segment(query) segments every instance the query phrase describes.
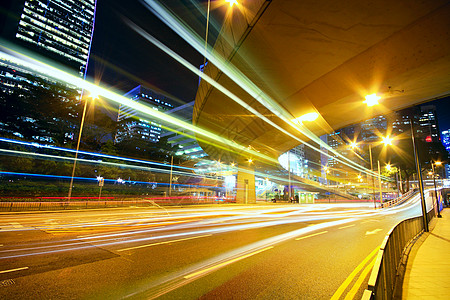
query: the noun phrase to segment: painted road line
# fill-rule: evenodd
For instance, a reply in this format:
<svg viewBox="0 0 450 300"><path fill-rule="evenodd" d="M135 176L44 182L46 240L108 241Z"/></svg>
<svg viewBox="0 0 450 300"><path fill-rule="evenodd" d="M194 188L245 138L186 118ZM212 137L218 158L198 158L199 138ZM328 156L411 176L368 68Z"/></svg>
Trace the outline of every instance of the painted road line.
<svg viewBox="0 0 450 300"><path fill-rule="evenodd" d="M355 224L351 224L351 225L344 226L337 228L339 229L343 229L355 226Z"/></svg>
<svg viewBox="0 0 450 300"><path fill-rule="evenodd" d="M121 249L117 250L118 252L130 250L137 249L154 246L159 245L167 244L177 242L195 239L204 237L211 236L211 234L207 234L209 235L205 235L192 237L180 239L167 241L149 244L132 247Z"/></svg>
<svg viewBox="0 0 450 300"><path fill-rule="evenodd" d="M10 224L11 224L13 228L24 228L24 226L17 222L10 222Z"/></svg>
<svg viewBox="0 0 450 300"><path fill-rule="evenodd" d="M368 236L366 235L371 235L375 234L380 231L382 231L382 229L376 229L372 231L366 231L365 235Z"/></svg>
<svg viewBox="0 0 450 300"><path fill-rule="evenodd" d="M302 237L297 238L294 240L300 240L315 236L327 233L329 231L325 231L321 232L309 235Z"/></svg>
<svg viewBox="0 0 450 300"><path fill-rule="evenodd" d="M29 268L27 267L23 267L19 268L7 270L0 271L0 274L12 272L16 271L25 270Z"/></svg>
<svg viewBox="0 0 450 300"><path fill-rule="evenodd" d="M376 255L379 249L379 245L357 266L341 285L336 291L334 294L331 298L331 300L335 300L340 298L340 297L348 286L353 280L354 278L361 270L367 263L369 261Z"/></svg>
<svg viewBox="0 0 450 300"><path fill-rule="evenodd" d="M355 296L358 291L371 270L372 270L373 267L376 259L376 255L372 260L366 267L362 272L361 274L352 288L347 295L346 294L345 300L350 300L354 299Z"/></svg>
<svg viewBox="0 0 450 300"><path fill-rule="evenodd" d="M262 252L273 248L273 246L271 246L266 248L238 257L233 259L219 264L202 270L192 273L186 276L184 276L185 279L189 279L196 276L206 273L210 271L215 270L238 261L249 257L258 254Z"/></svg>

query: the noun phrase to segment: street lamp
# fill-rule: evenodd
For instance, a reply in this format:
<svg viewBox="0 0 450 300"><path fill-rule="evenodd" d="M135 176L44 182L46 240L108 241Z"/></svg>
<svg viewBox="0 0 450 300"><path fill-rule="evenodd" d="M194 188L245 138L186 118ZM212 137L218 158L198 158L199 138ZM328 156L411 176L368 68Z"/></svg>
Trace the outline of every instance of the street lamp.
<svg viewBox="0 0 450 300"><path fill-rule="evenodd" d="M438 218L442 218L442 214L441 216L440 211L439 203L437 195L437 191L435 177L436 177L434 165L439 166L442 164L440 161L433 163L433 161L431 161L432 171L433 180L435 193L436 203L437 210L438 214L437 216Z"/></svg>
<svg viewBox="0 0 450 300"><path fill-rule="evenodd" d="M426 202L425 201L423 184L422 177L420 160L419 159L417 146L415 142L414 128L413 123L411 119L409 119L410 125L412 142L413 146L415 161L418 178L419 189L421 198L421 203L423 220L424 230L426 232L430 231L429 230L427 218Z"/></svg>
<svg viewBox="0 0 450 300"><path fill-rule="evenodd" d="M379 160L377 160L378 166L378 174L379 184L380 204L382 201L382 191L381 178L380 165ZM392 139L389 135L385 137L382 137L382 143L383 143L385 147L389 145L392 145L393 137ZM368 143L369 149L369 156L371 171L373 174L373 169L372 148L372 143ZM372 187L373 191L374 207L376 210L376 206L375 185L375 178L372 173ZM355 142L351 142L350 145L352 149L356 148L357 147L357 143ZM367 99L368 95L366 98Z"/></svg>
<svg viewBox="0 0 450 300"><path fill-rule="evenodd" d="M70 200L72 193L74 175L76 167L76 165L79 149L81 138L83 128L86 114L88 100L85 100L80 127L75 155L71 178L68 195L68 200ZM97 99L99 99L99 95L94 93L90 93L88 97L92 99L93 101ZM82 92L81 95L83 94Z"/></svg>

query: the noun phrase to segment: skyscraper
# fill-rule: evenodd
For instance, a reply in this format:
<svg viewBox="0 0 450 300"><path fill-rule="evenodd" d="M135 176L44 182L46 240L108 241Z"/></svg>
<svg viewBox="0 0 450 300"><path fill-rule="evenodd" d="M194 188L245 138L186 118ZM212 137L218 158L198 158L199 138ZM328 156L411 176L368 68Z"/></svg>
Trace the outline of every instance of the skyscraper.
<svg viewBox="0 0 450 300"><path fill-rule="evenodd" d="M13 45L21 46L21 51L25 49L51 63L55 63L69 70L77 72L80 77L85 77L87 69L95 20L96 0L61 0L55 1L33 0L13 1L9 12L15 16L6 21L1 33L3 39L8 41ZM8 62L0 61L0 87L4 90L10 90L20 88L30 82L29 75L36 75L20 66L12 65Z"/></svg>
<svg viewBox="0 0 450 300"><path fill-rule="evenodd" d="M152 120L147 117L141 116L135 109L128 107L120 106L117 121L120 122L120 127L117 133L115 141L118 141L129 138L138 138L156 143L160 140L162 131L161 124L156 120ZM174 108L173 104L169 103L166 97L152 90L139 85L128 92L123 96L135 101L142 102L151 106L153 109L164 112Z"/></svg>
<svg viewBox="0 0 450 300"><path fill-rule="evenodd" d="M45 56L50 57L78 71L81 76L84 76L88 61L94 26L95 16L96 0L63 0L55 1L33 0L25 0L15 36L16 39L22 42L28 48L35 50Z"/></svg>

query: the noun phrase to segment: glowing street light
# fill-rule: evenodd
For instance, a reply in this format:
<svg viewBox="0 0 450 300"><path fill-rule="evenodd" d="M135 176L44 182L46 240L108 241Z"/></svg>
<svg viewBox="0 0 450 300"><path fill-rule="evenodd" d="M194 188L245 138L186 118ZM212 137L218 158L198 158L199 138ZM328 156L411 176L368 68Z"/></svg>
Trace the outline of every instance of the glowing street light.
<svg viewBox="0 0 450 300"><path fill-rule="evenodd" d="M390 172L392 168L390 164L388 164L386 165L386 169L389 173Z"/></svg>
<svg viewBox="0 0 450 300"><path fill-rule="evenodd" d="M87 104L88 101L85 101L83 111L80 127L75 155L71 178L68 195L68 200L70 200L72 193L73 186L73 182L76 166L81 138L83 128L86 114ZM94 92L90 92L89 96L88 97L92 99L94 101L95 99L99 99L99 95L98 94Z"/></svg>
<svg viewBox="0 0 450 300"><path fill-rule="evenodd" d="M350 145L351 148L353 149L357 147L357 143L355 142L351 142Z"/></svg>
<svg viewBox="0 0 450 300"><path fill-rule="evenodd" d="M379 104L378 100L382 98L378 96L377 96L375 92L374 94L372 94L365 96L365 101L362 102L365 103L366 103L368 107L374 106Z"/></svg>
<svg viewBox="0 0 450 300"><path fill-rule="evenodd" d="M253 161L250 157L248 160L248 163L252 163Z"/></svg>
<svg viewBox="0 0 450 300"><path fill-rule="evenodd" d="M389 138L391 137L388 135L387 136L382 138L382 142L385 146L390 145L392 145L393 138Z"/></svg>
<svg viewBox="0 0 450 300"><path fill-rule="evenodd" d="M442 215L440 214L438 197L437 196L437 192L436 183L435 179L436 177L434 165L438 166L442 165L442 162L438 161L439 162L434 162L434 164L431 160L432 170L433 180L435 193L436 203L436 205L438 213L437 217L440 218L442 218ZM432 172L429 172L429 176L430 174Z"/></svg>
<svg viewBox="0 0 450 300"><path fill-rule="evenodd" d="M291 120L295 123L301 124L305 121L311 122L316 120L318 118L319 114L315 112L310 112L312 113L308 113L301 116L300 117L293 120Z"/></svg>
<svg viewBox="0 0 450 300"><path fill-rule="evenodd" d="M237 0L225 0L225 2L228 2L231 8L234 4L238 5L238 4Z"/></svg>

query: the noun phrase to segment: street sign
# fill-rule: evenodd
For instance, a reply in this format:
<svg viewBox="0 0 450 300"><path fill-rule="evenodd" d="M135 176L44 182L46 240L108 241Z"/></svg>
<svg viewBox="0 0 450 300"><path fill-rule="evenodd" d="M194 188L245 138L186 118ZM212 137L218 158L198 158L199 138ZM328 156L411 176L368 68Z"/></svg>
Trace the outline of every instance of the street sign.
<svg viewBox="0 0 450 300"><path fill-rule="evenodd" d="M104 185L104 178L99 178L98 183L99 181L99 187L103 187Z"/></svg>

